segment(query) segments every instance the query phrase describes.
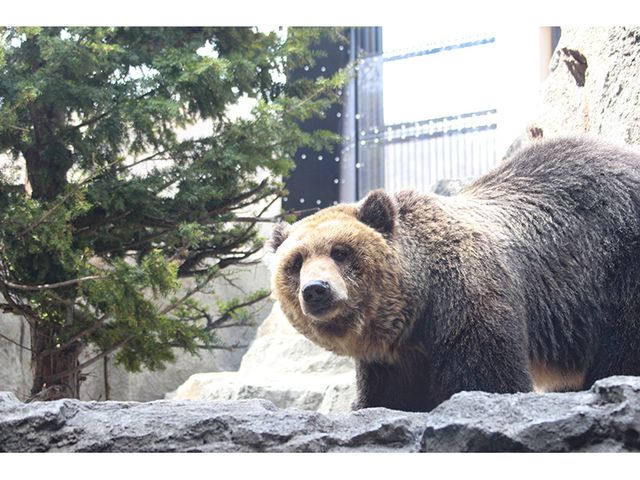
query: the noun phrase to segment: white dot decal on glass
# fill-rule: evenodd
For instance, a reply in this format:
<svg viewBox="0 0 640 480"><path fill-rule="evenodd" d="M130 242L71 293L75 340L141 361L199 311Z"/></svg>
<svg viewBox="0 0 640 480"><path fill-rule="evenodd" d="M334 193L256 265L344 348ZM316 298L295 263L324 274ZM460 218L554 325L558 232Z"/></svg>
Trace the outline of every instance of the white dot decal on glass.
<svg viewBox="0 0 640 480"><path fill-rule="evenodd" d="M343 51L344 50L344 46L342 45L341 45L338 47L340 51Z"/></svg>
<svg viewBox="0 0 640 480"><path fill-rule="evenodd" d="M321 204L321 200L317 199L319 200L316 200L316 204L319 205Z"/></svg>
<svg viewBox="0 0 640 480"><path fill-rule="evenodd" d="M288 201L288 197L283 197L283 201L287 202Z"/></svg>
<svg viewBox="0 0 640 480"><path fill-rule="evenodd" d="M325 72L326 71L326 67L322 66L320 70L322 71L320 72Z"/></svg>
<svg viewBox="0 0 640 480"><path fill-rule="evenodd" d="M334 184L338 184L339 183L339 179L337 178L336 177L333 181Z"/></svg>
<svg viewBox="0 0 640 480"><path fill-rule="evenodd" d="M340 161L340 157L335 157L335 162L339 162Z"/></svg>
<svg viewBox="0 0 640 480"><path fill-rule="evenodd" d="M333 201L333 205L337 205L339 203L337 201Z"/></svg>
<svg viewBox="0 0 640 480"><path fill-rule="evenodd" d="M340 118L342 116L341 112L337 112L336 115L336 117Z"/></svg>
<svg viewBox="0 0 640 480"><path fill-rule="evenodd" d="M305 71L309 71L309 66L307 65L305 65L304 68Z"/></svg>
<svg viewBox="0 0 640 480"><path fill-rule="evenodd" d="M305 199L304 198L300 198L299 201L300 203L304 203L305 201Z"/></svg>
<svg viewBox="0 0 640 480"><path fill-rule="evenodd" d="M301 157L301 159L304 159L302 160L306 159L306 154L302 154Z"/></svg>
<svg viewBox="0 0 640 480"><path fill-rule="evenodd" d="M356 163L355 166L357 168L361 168L361 163Z"/></svg>
<svg viewBox="0 0 640 480"><path fill-rule="evenodd" d="M318 158L319 161L322 161L323 160L323 156L321 155L319 155Z"/></svg>

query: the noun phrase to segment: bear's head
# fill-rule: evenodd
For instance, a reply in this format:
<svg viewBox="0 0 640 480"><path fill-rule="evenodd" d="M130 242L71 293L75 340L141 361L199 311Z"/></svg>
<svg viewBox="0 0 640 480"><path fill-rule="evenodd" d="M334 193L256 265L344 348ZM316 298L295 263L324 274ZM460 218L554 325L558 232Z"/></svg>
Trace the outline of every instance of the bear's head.
<svg viewBox="0 0 640 480"><path fill-rule="evenodd" d="M270 242L270 247L275 253L272 278L272 292L291 324L312 341L336 353L362 359L383 361L393 359L395 349L408 332L408 318L400 287L400 262L394 243L397 219L397 208L393 199L382 190L371 192L361 203L337 205L327 208L292 225L280 224L275 227Z"/></svg>

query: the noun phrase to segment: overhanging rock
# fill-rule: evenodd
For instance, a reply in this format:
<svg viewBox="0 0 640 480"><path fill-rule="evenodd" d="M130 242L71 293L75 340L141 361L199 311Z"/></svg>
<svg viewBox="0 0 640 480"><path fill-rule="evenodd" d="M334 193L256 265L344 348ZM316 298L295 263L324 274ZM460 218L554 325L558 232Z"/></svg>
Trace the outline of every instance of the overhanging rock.
<svg viewBox="0 0 640 480"><path fill-rule="evenodd" d="M503 395L478 392L461 392L430 413L409 413L378 408L343 414L324 415L318 412L293 409L279 409L270 402L262 400L216 401L86 402L71 400L25 404L9 393L0 393L0 451L9 452L75 451L144 452L198 451L207 452L442 452L461 452L484 451L515 452L640 451L640 378L618 376L598 381L589 392Z"/></svg>

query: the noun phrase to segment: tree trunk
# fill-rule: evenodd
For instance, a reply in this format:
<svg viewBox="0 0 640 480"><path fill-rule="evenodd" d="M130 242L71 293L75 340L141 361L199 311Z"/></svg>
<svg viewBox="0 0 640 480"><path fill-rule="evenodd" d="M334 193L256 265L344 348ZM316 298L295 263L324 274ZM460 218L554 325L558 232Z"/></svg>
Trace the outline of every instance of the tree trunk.
<svg viewBox="0 0 640 480"><path fill-rule="evenodd" d="M33 382L31 392L31 400L53 400L61 398L79 398L79 391L82 378L81 372L75 371L79 363L79 356L82 350L80 343L76 343L64 349L57 349L55 343L59 326L44 324L34 326L31 330L31 342L32 356L31 360L33 376Z"/></svg>

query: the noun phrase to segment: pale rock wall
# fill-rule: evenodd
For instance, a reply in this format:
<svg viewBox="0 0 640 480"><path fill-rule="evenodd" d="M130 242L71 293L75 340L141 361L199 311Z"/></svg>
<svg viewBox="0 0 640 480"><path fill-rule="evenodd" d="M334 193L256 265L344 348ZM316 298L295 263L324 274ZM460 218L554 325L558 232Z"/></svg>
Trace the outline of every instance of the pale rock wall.
<svg viewBox="0 0 640 480"><path fill-rule="evenodd" d="M544 137L560 135L586 134L601 137L619 143L640 144L640 27L563 28L560 40L551 61L549 76L542 86L540 114L534 123L542 129Z"/></svg>
<svg viewBox="0 0 640 480"><path fill-rule="evenodd" d="M15 393L19 398L23 399L28 398L31 387L30 351L24 348L21 348L17 345L23 345L28 347L30 342L28 325L19 317L9 314L0 314L0 333L12 341L9 341L5 338L0 337L0 390L11 391Z"/></svg>
<svg viewBox="0 0 640 480"><path fill-rule="evenodd" d="M176 400L234 400L260 398L273 402L277 407L284 408L290 407L327 413L348 411L355 396L355 369L352 359L335 355L317 346L295 331L287 321L276 303L269 316L259 328L256 338L244 356L238 372L216 372L196 374L167 397Z"/></svg>

